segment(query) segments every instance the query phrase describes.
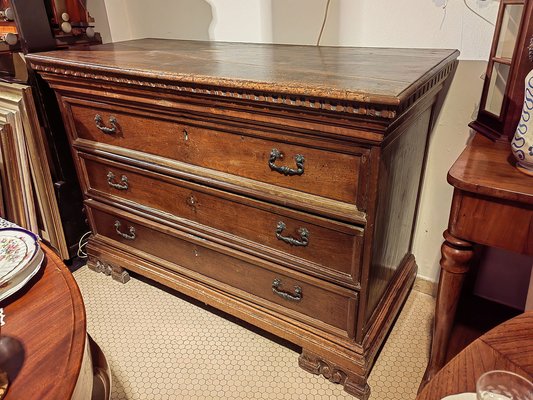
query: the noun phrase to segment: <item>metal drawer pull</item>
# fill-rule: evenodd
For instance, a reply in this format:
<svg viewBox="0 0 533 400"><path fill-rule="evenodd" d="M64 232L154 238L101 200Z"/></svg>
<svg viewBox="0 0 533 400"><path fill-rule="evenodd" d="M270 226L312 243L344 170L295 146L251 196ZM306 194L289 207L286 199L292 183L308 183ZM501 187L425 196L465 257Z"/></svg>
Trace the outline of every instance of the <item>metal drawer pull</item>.
<svg viewBox="0 0 533 400"><path fill-rule="evenodd" d="M121 223L117 220L116 220L114 225L117 233L119 235L125 239L130 240L134 240L136 237L135 228L132 226L129 227L129 235L128 233L124 233L120 231Z"/></svg>
<svg viewBox="0 0 533 400"><path fill-rule="evenodd" d="M117 120L114 116L110 116L109 121L110 126L111 124L111 128L105 126L103 122L103 118L98 114L96 114L94 119L97 127L101 131L106 134L112 134L116 133L118 128L117 127L118 122Z"/></svg>
<svg viewBox="0 0 533 400"><path fill-rule="evenodd" d="M283 159L283 154L278 150L274 148L271 151L268 164L269 164L270 169L287 176L298 175L302 175L304 172L304 165L305 157L300 154L295 155L295 160L297 169L292 169L286 166L276 166L275 163L277 159Z"/></svg>
<svg viewBox="0 0 533 400"><path fill-rule="evenodd" d="M297 230L300 236L300 240L292 238L293 237L288 237L281 235L282 231L286 228L286 224L280 220L277 225L276 231L276 235L277 239L281 240L291 245L296 246L307 246L309 242L309 232L307 229L302 227Z"/></svg>
<svg viewBox="0 0 533 400"><path fill-rule="evenodd" d="M110 170L107 175L107 181L109 185L110 186L118 190L127 190L129 186L128 185L128 180L127 176L123 175L121 177L121 182L123 183L118 183L114 182L115 178L115 176Z"/></svg>
<svg viewBox="0 0 533 400"><path fill-rule="evenodd" d="M302 300L302 288L299 286L294 286L294 290L295 294L288 293L280 290L281 289L282 283L280 279L276 278L272 283L272 289L273 293L284 299L288 301L291 301L298 302Z"/></svg>

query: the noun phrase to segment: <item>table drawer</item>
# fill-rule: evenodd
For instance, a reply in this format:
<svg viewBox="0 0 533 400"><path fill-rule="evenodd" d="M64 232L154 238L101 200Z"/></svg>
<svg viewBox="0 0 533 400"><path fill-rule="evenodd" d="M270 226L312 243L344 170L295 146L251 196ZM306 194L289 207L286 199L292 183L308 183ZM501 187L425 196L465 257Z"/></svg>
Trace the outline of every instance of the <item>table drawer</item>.
<svg viewBox="0 0 533 400"><path fill-rule="evenodd" d="M162 113L158 114L142 109L68 98L63 98L70 123L71 134L75 145L81 142L98 144L99 148L114 153L128 149L131 157L156 162L159 157L256 181L356 205L360 197L360 177L366 168L367 149L360 148L353 150L359 154L347 154L319 148L270 139L258 129L244 133L234 128L233 124L207 122L207 118L194 120ZM176 163L176 170L181 167Z"/></svg>
<svg viewBox="0 0 533 400"><path fill-rule="evenodd" d="M220 289L227 290L293 318L325 328L324 324L353 336L354 314L357 301L357 292L334 285L224 247L137 216L117 210L94 201L88 200L86 204L93 231L97 240L103 240L116 246L131 251L144 258L157 263L157 258L172 263L170 268L180 273L216 286ZM205 282L202 276L208 278Z"/></svg>
<svg viewBox="0 0 533 400"><path fill-rule="evenodd" d="M359 227L314 216L214 189L108 160L88 154L77 153L84 173L84 185L89 196L105 197L111 202L119 202L145 211L149 208L171 215L171 219L179 225L193 230L198 234L213 238L248 252L259 254L277 262L340 283L358 287L364 230Z"/></svg>

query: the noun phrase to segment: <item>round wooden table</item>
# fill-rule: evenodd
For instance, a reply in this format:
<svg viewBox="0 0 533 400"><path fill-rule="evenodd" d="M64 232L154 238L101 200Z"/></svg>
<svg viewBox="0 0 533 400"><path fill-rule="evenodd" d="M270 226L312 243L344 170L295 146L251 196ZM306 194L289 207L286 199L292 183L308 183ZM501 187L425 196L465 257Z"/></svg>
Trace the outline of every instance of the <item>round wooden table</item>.
<svg viewBox="0 0 533 400"><path fill-rule="evenodd" d="M418 400L438 400L448 395L475 391L476 382L480 375L491 370L505 370L514 372L532 381L533 369L533 310L522 314L498 326L474 341L442 368L430 381L416 398Z"/></svg>
<svg viewBox="0 0 533 400"><path fill-rule="evenodd" d="M88 338L86 331L86 315L81 293L71 273L61 260L47 247L41 246L45 254L45 259L39 272L27 285L14 295L0 302L0 307L4 307L5 325L1 328L0 345L0 367L8 373L9 386L5 399L54 399L91 398L93 383L93 371Z"/></svg>

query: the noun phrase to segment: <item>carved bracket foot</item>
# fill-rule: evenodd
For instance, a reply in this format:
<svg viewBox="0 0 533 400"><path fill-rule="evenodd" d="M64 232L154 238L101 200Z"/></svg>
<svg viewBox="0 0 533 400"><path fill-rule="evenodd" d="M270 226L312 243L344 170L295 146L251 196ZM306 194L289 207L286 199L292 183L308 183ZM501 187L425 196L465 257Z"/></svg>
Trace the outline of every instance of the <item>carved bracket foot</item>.
<svg viewBox="0 0 533 400"><path fill-rule="evenodd" d="M367 400L370 394L370 388L366 382L366 378L358 376L352 373L343 370L335 364L325 360L318 356L310 352L303 350L299 358L299 366L305 370L316 375L322 375L331 382L340 384L344 386L344 390L350 394L362 400Z"/></svg>
<svg viewBox="0 0 533 400"><path fill-rule="evenodd" d="M100 272L108 276L110 276L115 280L124 284L130 280L130 276L127 270L119 266L114 265L106 262L101 261L95 258L90 258L87 264L90 269L97 272Z"/></svg>

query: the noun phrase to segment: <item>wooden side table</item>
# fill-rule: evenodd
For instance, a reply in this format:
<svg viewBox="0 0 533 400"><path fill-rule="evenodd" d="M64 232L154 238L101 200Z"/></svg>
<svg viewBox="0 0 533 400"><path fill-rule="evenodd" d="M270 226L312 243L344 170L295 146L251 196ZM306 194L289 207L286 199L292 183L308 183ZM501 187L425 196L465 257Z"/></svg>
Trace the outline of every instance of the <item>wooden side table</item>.
<svg viewBox="0 0 533 400"><path fill-rule="evenodd" d="M448 228L444 233L445 241L442 246L441 270L437 297L432 344L430 358L422 383L421 388L443 367L461 288L473 254L473 243L496 247L533 256L533 179L515 169L508 142L493 142L478 133L453 165L448 174L448 182L455 187Z"/></svg>
<svg viewBox="0 0 533 400"><path fill-rule="evenodd" d="M449 362L444 368L439 371L417 396L416 400L429 400L440 399L449 395L468 392L475 392L476 380L485 372L497 369L510 371L531 380L533 373L533 310L520 315L498 326L474 341Z"/></svg>
<svg viewBox="0 0 533 400"><path fill-rule="evenodd" d="M47 246L41 245L46 257L39 272L18 292L0 303L4 310L6 324L1 328L0 345L0 367L7 372L9 379L9 386L4 400L29 399L87 399L97 392L98 399L108 399L110 394L109 387L103 390L99 387L110 383L109 377L105 377L107 366L98 348L87 335L85 310L81 294L72 274L60 259Z"/></svg>

